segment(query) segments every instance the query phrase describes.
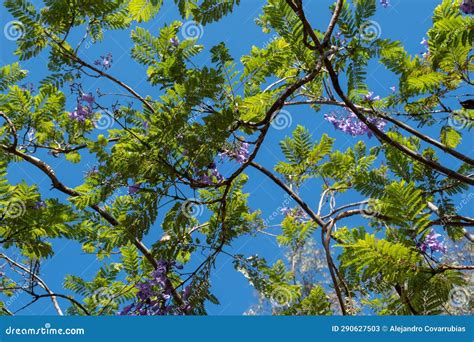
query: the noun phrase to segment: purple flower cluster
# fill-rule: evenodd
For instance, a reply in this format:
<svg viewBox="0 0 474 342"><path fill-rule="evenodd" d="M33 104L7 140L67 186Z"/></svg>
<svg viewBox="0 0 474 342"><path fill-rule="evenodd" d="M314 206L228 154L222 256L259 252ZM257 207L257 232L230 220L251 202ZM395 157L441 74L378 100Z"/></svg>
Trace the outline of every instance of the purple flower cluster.
<svg viewBox="0 0 474 342"><path fill-rule="evenodd" d="M85 122L87 118L88 120L93 114L93 110L92 106L95 100L94 96L92 94L88 93L89 94L83 94L77 98L77 106L75 110L69 114L69 119L77 121L81 122Z"/></svg>
<svg viewBox="0 0 474 342"><path fill-rule="evenodd" d="M386 8L390 6L390 1L388 0L380 0L380 4L385 8Z"/></svg>
<svg viewBox="0 0 474 342"><path fill-rule="evenodd" d="M83 104L78 103L78 105L74 111L69 114L69 119L81 122L85 122L92 114L92 112L89 107L85 106L81 105Z"/></svg>
<svg viewBox="0 0 474 342"><path fill-rule="evenodd" d="M428 248L431 250L431 253L436 252L446 253L447 252L447 248L443 241L438 240L438 238L442 236L434 231L435 230L431 230L429 234L427 235L423 241L423 242L417 244L421 251L426 252Z"/></svg>
<svg viewBox="0 0 474 342"><path fill-rule="evenodd" d="M43 208L46 208L47 206L46 202L44 201L39 201L35 202L35 203L33 207L34 210L39 210Z"/></svg>
<svg viewBox="0 0 474 342"><path fill-rule="evenodd" d="M112 54L110 53L108 53L104 56L100 56L100 59L95 60L94 63L95 65L103 67L106 70L110 68L111 68L113 60Z"/></svg>
<svg viewBox="0 0 474 342"><path fill-rule="evenodd" d="M240 164L242 164L246 162L249 156L249 144L245 142L241 142L239 141L238 143L234 145L232 149L228 150L225 150L218 155L221 157L221 161L224 157L229 157L234 159Z"/></svg>
<svg viewBox="0 0 474 342"><path fill-rule="evenodd" d="M370 138L372 135L372 133L368 127L361 121L357 117L353 112L346 109L344 114L336 111L324 115L324 119L332 123L336 129L340 130L353 136L358 136L366 134ZM385 120L378 118L368 118L369 121L376 126L379 130L383 130L386 124Z"/></svg>
<svg viewBox="0 0 474 342"><path fill-rule="evenodd" d="M368 92L367 94L362 97L364 101L371 102L378 101L380 100L380 96L374 96L374 93L372 92Z"/></svg>
<svg viewBox="0 0 474 342"><path fill-rule="evenodd" d="M239 142L229 149L224 150L223 152L219 153L221 163L225 157L228 157L234 159L240 164L246 163L249 155L249 144L245 142ZM212 162L208 167L208 168L199 178L199 182L209 185L214 184L214 178L219 182L224 181L224 178L217 168L216 163Z"/></svg>
<svg viewBox="0 0 474 342"><path fill-rule="evenodd" d="M219 182L223 181L224 177L222 176L217 168L217 166L214 162L209 165L209 166L207 170L199 177L199 181L202 183L209 185L214 184L214 177Z"/></svg>
<svg viewBox="0 0 474 342"><path fill-rule="evenodd" d="M172 46L177 47L179 46L179 40L175 37L171 38L169 39L171 40L169 40Z"/></svg>
<svg viewBox="0 0 474 342"><path fill-rule="evenodd" d="M245 143L240 143L238 148L235 152L235 158L238 163L242 164L246 162L248 158L249 154L249 144L244 142Z"/></svg>
<svg viewBox="0 0 474 342"><path fill-rule="evenodd" d="M472 0L463 0L463 1L460 5L460 9L463 13L468 14L474 14L474 1Z"/></svg>
<svg viewBox="0 0 474 342"><path fill-rule="evenodd" d="M293 208L285 207L284 207L280 209L280 210L283 215L288 216L294 217L297 222L301 223L307 221L309 218L305 211L302 208L298 207Z"/></svg>
<svg viewBox="0 0 474 342"><path fill-rule="evenodd" d="M98 174L99 172L98 167L94 165L93 167L88 170L83 172L84 173L84 177L87 178L91 177Z"/></svg>
<svg viewBox="0 0 474 342"><path fill-rule="evenodd" d="M429 56L429 48L428 41L424 36L420 42L420 46L421 44L425 49L424 53L423 51L422 53L422 57L425 59L427 59Z"/></svg>
<svg viewBox="0 0 474 342"><path fill-rule="evenodd" d="M182 294L182 298L185 304L181 306L175 306L170 303L173 289L170 281L167 275L169 271L176 264L173 262L159 261L156 269L151 273L151 277L148 281L137 284L137 301L125 307L119 314L124 315L142 316L149 315L180 315L191 309L187 301L191 293L191 289L187 287Z"/></svg>
<svg viewBox="0 0 474 342"><path fill-rule="evenodd" d="M140 189L140 184L136 183L128 187L128 193L131 195L136 194Z"/></svg>

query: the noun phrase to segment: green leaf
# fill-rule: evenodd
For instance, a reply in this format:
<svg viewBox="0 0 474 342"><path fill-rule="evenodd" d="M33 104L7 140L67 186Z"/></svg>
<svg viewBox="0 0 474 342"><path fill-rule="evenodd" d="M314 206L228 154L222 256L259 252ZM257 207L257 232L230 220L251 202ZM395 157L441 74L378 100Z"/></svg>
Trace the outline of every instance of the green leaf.
<svg viewBox="0 0 474 342"><path fill-rule="evenodd" d="M77 164L75 163L79 163L81 160L81 155L77 152L66 153L66 159L71 162Z"/></svg>
<svg viewBox="0 0 474 342"><path fill-rule="evenodd" d="M158 12L162 4L162 0L130 0L129 5L129 10L131 15L133 19L139 22L146 22L153 18Z"/></svg>
<svg viewBox="0 0 474 342"><path fill-rule="evenodd" d="M444 126L441 130L441 142L447 146L451 148L456 148L454 147L458 146L462 139L462 135L456 130L452 127L448 125Z"/></svg>

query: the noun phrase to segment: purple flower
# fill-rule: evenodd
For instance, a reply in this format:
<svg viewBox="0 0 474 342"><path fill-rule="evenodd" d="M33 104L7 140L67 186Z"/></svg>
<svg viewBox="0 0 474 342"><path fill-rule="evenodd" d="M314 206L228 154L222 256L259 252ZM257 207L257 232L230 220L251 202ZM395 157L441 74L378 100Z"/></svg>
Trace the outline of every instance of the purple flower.
<svg viewBox="0 0 474 342"><path fill-rule="evenodd" d="M104 56L100 56L100 59L95 60L94 63L95 65L100 66L107 70L107 69L111 68L113 60L112 54L110 53L108 53Z"/></svg>
<svg viewBox="0 0 474 342"><path fill-rule="evenodd" d="M395 93L396 91L396 87L395 86L391 86L389 89L393 92Z"/></svg>
<svg viewBox="0 0 474 342"><path fill-rule="evenodd" d="M182 298L185 301L187 301L189 298L190 297L192 288L191 285L189 285L185 287L183 291Z"/></svg>
<svg viewBox="0 0 474 342"><path fill-rule="evenodd" d="M308 219L308 217L306 213L303 209L299 207L292 208L286 207L284 207L280 209L280 210L283 215L288 216L295 218L295 221L301 223Z"/></svg>
<svg viewBox="0 0 474 342"><path fill-rule="evenodd" d="M86 171L84 171L84 177L87 178L91 177L99 173L99 171L97 167L98 166L93 166L92 168Z"/></svg>
<svg viewBox="0 0 474 342"><path fill-rule="evenodd" d="M372 133L368 127L361 121L357 117L353 112L346 109L345 112L341 113L336 111L324 115L325 120L331 122L335 128L353 136L358 136L362 135L367 134L369 138L372 136ZM383 130L386 124L385 120L378 118L369 117L368 121L375 125L379 130Z"/></svg>
<svg viewBox="0 0 474 342"><path fill-rule="evenodd" d="M128 315L128 313L132 310L133 306L133 304L132 304L130 305L129 305L123 308L123 310L118 314L121 315Z"/></svg>
<svg viewBox="0 0 474 342"><path fill-rule="evenodd" d="M211 168L211 175L217 178L218 181L222 181L224 178L220 173L217 168L213 168L212 170Z"/></svg>
<svg viewBox="0 0 474 342"><path fill-rule="evenodd" d="M34 210L39 210L43 208L47 207L47 206L46 202L42 201L39 201L35 202L35 203L33 207Z"/></svg>
<svg viewBox="0 0 474 342"><path fill-rule="evenodd" d="M438 238L442 236L433 230L431 230L426 236L422 242L417 244L421 251L425 252L429 248L431 251L431 253L436 252L446 253L447 252L447 248L443 241L438 240Z"/></svg>
<svg viewBox="0 0 474 342"><path fill-rule="evenodd" d="M213 178L216 178L218 182L220 182L224 180L224 178L220 173L216 166L215 162L212 162L208 167L206 171L198 178L199 182L209 185L214 184L214 182Z"/></svg>
<svg viewBox="0 0 474 342"><path fill-rule="evenodd" d="M131 195L135 194L139 191L140 187L140 186L141 185L136 183L128 187L128 193Z"/></svg>
<svg viewBox="0 0 474 342"><path fill-rule="evenodd" d="M137 297L141 300L144 301L148 299L153 295L153 291L150 283L146 282L136 285L139 290L137 293Z"/></svg>
<svg viewBox="0 0 474 342"><path fill-rule="evenodd" d="M199 181L204 184L209 185L213 184L212 180L207 174L203 174L200 178Z"/></svg>
<svg viewBox="0 0 474 342"><path fill-rule="evenodd" d="M386 8L390 6L390 1L388 0L380 0L380 4L385 8Z"/></svg>
<svg viewBox="0 0 474 342"><path fill-rule="evenodd" d="M83 93L85 94L81 94L80 99L81 101L85 101L90 107L95 101L95 100L94 96L90 93Z"/></svg>
<svg viewBox="0 0 474 342"><path fill-rule="evenodd" d="M171 264L167 262L161 260L157 262L157 266L155 270L153 272L152 270L151 276L154 278L160 277L162 275L167 273L168 272L168 268L170 265Z"/></svg>
<svg viewBox="0 0 474 342"><path fill-rule="evenodd" d="M171 40L169 40L172 45L172 46L177 47L179 46L179 40L175 37L171 38L169 39Z"/></svg>
<svg viewBox="0 0 474 342"><path fill-rule="evenodd" d="M428 41L424 36L420 42L420 45L422 45L426 48L428 48Z"/></svg>
<svg viewBox="0 0 474 342"><path fill-rule="evenodd" d="M224 150L223 152L219 153L220 161L223 161L224 157L229 157L234 159L240 164L242 164L246 162L249 156L249 144L245 142L240 142L240 141L234 145L230 150Z"/></svg>
<svg viewBox="0 0 474 342"><path fill-rule="evenodd" d="M380 96L374 96L376 97L372 96L375 94L372 92L368 92L367 94L363 96L363 99L366 101L373 102L371 101L376 101L380 100Z"/></svg>
<svg viewBox="0 0 474 342"><path fill-rule="evenodd" d="M172 301L172 294L174 289L171 284L167 275L170 268L176 263L159 260L156 268L150 275L150 279L140 283L136 286L138 290L135 302L123 308L123 310L119 312L119 315L129 315L131 316L138 315L142 316L147 315L181 315L192 308L187 306L190 304L185 301L190 297L183 294L182 298L185 304L181 306L174 305ZM185 292L190 290L185 290Z"/></svg>
<svg viewBox="0 0 474 342"><path fill-rule="evenodd" d="M88 106L84 106L80 103L79 102L75 110L69 114L69 118L76 121L80 122L84 122L89 118L92 116L92 109Z"/></svg>
<svg viewBox="0 0 474 342"><path fill-rule="evenodd" d="M308 220L308 216L304 210L301 208L299 207L295 209L294 212L295 221L299 223L302 223Z"/></svg>
<svg viewBox="0 0 474 342"><path fill-rule="evenodd" d="M470 0L463 0L463 1L460 5L460 9L463 13L468 14L474 14L474 1Z"/></svg>
<svg viewBox="0 0 474 342"><path fill-rule="evenodd" d="M241 143L239 148L236 152L236 159L238 163L242 164L246 162L248 158L249 154L249 144L244 142L245 143Z"/></svg>

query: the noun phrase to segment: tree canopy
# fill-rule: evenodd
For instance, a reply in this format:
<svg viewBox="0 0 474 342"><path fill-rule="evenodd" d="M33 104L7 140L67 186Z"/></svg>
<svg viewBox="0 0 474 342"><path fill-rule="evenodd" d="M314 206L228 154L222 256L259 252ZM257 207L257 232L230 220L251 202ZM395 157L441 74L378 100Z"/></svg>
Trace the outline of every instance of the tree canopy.
<svg viewBox="0 0 474 342"><path fill-rule="evenodd" d="M59 315L205 315L208 303L219 303L210 283L222 255L232 258L234 266L258 293L257 303L248 314L305 315L357 314L426 315L467 313L472 306L472 247L474 163L471 130L474 126L473 67L473 7L471 1L442 0L432 14L432 24L421 44L423 53L410 55L402 42L380 36L380 24L372 18L391 3L387 0L337 0L330 6L328 22L314 22L304 0L266 0L254 20L270 38L264 46L249 46L247 54L235 59L224 42L211 46L200 45L200 32L234 13L241 0L173 0L183 20L164 23L158 20L163 0L43 0L40 6L26 0L5 0L3 5L15 19L4 26L5 37L16 45L15 62L0 67L0 281L2 314L16 314L7 302L20 293L35 301L51 301ZM101 265L94 278L64 273L63 289L53 288L43 279L42 266L58 252L56 240L81 243L83 253L96 255ZM91 61L82 51L123 31L128 32L132 47L129 52L152 92L130 86L128 80L114 76L115 57L107 51ZM265 234L276 242L285 255L273 263L256 254L243 254L232 247L240 237ZM251 177L268 181L283 196L271 219L253 199L248 184ZM275 129L288 128L288 119L297 127L280 141L281 160L271 165L259 161L269 137ZM373 93L367 74L374 65L380 65L395 80L386 96ZM331 122L332 131L310 131L298 115L301 107L316 121ZM37 69L24 67L34 60L48 70L38 84L25 83ZM11 173L19 164L32 170L30 179L13 183ZM80 175L78 184L67 184L62 176L67 169ZM338 138L343 134L353 138L351 147ZM46 179L48 190L38 185ZM311 8L323 7L313 2Z"/></svg>

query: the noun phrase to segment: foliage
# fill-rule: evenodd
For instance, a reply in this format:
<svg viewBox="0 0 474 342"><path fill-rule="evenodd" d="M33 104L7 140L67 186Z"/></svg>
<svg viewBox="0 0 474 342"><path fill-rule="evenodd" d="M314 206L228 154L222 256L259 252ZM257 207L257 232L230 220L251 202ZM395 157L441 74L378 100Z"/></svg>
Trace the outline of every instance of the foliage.
<svg viewBox="0 0 474 342"><path fill-rule="evenodd" d="M378 6L375 0L344 1L340 7L334 4L329 8L335 20L334 30L320 31L311 27L312 14L304 12L302 1L267 0L255 22L270 39L262 46L249 47L248 54L236 59L223 41L211 47L200 44L200 35L188 37L182 33L188 25L207 30L239 8L240 0L174 0L182 20L163 24L156 17L165 4L162 0L45 0L42 9L27 0L5 0L4 4L22 34L16 39L15 62L0 67L0 258L7 262L0 266L0 285L4 297L13 297L19 291L35 300L57 299L41 279L41 266L58 253L58 243L72 241L80 245L83 253L96 255L101 265L92 279L71 273L64 276L64 292L57 292L69 315L100 315L156 313L205 315L209 304L220 304L210 284L221 255L232 257L235 267L257 291L261 305L270 305L270 314L283 315L379 314L383 315L460 313L453 306L452 291L473 286L467 272L473 265L458 264L459 254L447 245L467 240L472 247L473 237L466 229L474 220L464 214L472 199L474 162L465 152L474 120L472 98L465 99L465 88L472 85L473 18L459 10L460 0L443 0L435 9L422 56L409 54L402 42L369 34ZM130 55L148 82L149 95L113 75L117 63L109 52L94 61L83 56L87 44L99 44L117 32L129 34L132 46ZM266 179L290 199L277 213L283 215L273 235L263 209L251 199L256 179ZM264 257L234 254L239 237L269 234L287 254L270 264ZM289 111L297 127L280 141L279 161L273 167L259 164L264 145ZM380 63L397 82L388 96L374 96L367 73L374 63ZM335 121L337 108L337 134L331 127L324 133L302 125L298 116L313 115L315 122ZM33 61L45 66L45 75L34 88L26 83L34 70L25 69ZM24 165L31 177L23 181L13 181ZM349 148L340 134L357 131ZM66 185L63 173L71 171L77 181ZM13 314L4 299L0 304L1 313ZM106 90L90 91L98 79Z"/></svg>

